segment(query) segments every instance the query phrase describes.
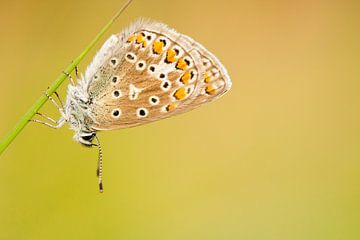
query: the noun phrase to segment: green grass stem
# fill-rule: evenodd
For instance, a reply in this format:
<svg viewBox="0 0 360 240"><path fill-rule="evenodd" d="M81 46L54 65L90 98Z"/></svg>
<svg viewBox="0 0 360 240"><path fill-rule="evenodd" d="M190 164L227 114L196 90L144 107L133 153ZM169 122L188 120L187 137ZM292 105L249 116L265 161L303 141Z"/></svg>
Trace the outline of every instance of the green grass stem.
<svg viewBox="0 0 360 240"><path fill-rule="evenodd" d="M5 138L1 141L0 146L0 156L10 144L18 135L24 128L33 117L40 109L44 105L48 99L46 95L42 94L34 104L30 108ZM64 72L71 73L75 68L84 58L104 34L112 25L121 14L130 4L133 0L128 0L123 6L105 26L101 30L95 37L88 45L79 56L75 58L71 64L64 69ZM66 73L61 73L57 78L49 87L47 91L47 95L52 95L64 81L67 77Z"/></svg>

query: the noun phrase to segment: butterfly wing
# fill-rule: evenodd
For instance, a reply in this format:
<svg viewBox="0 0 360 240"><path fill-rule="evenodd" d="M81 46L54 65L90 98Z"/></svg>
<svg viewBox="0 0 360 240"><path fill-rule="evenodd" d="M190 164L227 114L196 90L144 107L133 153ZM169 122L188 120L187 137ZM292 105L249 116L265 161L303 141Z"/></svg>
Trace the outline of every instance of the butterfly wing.
<svg viewBox="0 0 360 240"><path fill-rule="evenodd" d="M200 44L189 37L185 35L181 35L181 36L178 40L179 44L185 43L185 50L194 53L200 57L200 61L195 63L201 71L198 77L195 91L189 99L178 109L177 114L189 111L205 103L215 100L223 95L231 89L232 83L226 69L216 57L204 47Z"/></svg>
<svg viewBox="0 0 360 240"><path fill-rule="evenodd" d="M216 57L209 53L205 48L188 37L179 33L163 24L145 21L139 21L122 33L113 36L106 42L87 69L83 86L87 89L90 100L90 115L94 122L93 128L97 130L103 130L132 127L172 116L192 109L202 104L213 100L219 97L231 88L231 82L225 69Z"/></svg>

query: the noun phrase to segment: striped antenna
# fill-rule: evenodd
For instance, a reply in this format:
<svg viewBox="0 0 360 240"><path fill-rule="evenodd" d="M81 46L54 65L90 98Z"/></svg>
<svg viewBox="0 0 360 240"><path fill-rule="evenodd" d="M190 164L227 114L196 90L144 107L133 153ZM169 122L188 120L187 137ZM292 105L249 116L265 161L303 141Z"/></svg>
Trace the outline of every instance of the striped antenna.
<svg viewBox="0 0 360 240"><path fill-rule="evenodd" d="M98 164L97 169L97 175L99 179L99 190L101 194L103 191L103 184L102 180L103 174L103 167L102 169L103 165L102 159L103 155L102 152L102 148L99 140L97 136L95 136L96 139L98 144L97 144L99 152Z"/></svg>

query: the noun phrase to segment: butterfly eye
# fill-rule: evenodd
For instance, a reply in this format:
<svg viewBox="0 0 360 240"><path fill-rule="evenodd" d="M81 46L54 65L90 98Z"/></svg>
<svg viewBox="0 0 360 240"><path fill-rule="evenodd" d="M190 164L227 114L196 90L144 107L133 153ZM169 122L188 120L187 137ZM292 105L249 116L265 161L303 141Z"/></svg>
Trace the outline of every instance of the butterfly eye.
<svg viewBox="0 0 360 240"><path fill-rule="evenodd" d="M91 140L92 138L92 136L82 136L82 139L87 142Z"/></svg>
<svg viewBox="0 0 360 240"><path fill-rule="evenodd" d="M90 135L85 135L80 137L85 141L90 141L94 139L92 138L94 138L96 134L94 133Z"/></svg>

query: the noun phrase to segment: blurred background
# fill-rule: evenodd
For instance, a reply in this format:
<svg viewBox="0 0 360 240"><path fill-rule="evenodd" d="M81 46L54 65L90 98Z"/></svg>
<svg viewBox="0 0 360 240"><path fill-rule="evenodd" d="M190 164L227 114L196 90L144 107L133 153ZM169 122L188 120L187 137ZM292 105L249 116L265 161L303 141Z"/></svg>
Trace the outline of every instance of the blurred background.
<svg viewBox="0 0 360 240"><path fill-rule="evenodd" d="M136 0L79 67L84 70L97 50L110 34L118 32L140 16L162 21L197 40L219 57L228 70L233 82L233 89L219 100L183 115L136 128L99 133L104 153L104 194L99 194L96 175L97 149L86 149L72 140L73 132L67 129L53 130L40 125L29 124L0 158L0 239L111 239L146 240L291 239L360 239L360 126L360 80L360 1L205 1ZM19 119L59 74L81 51L123 3L119 0L58 1L13 0L0 2L0 50L1 54L0 121L0 137L5 136ZM41 111L55 118L60 114L48 102ZM58 92L66 98L66 82Z"/></svg>

